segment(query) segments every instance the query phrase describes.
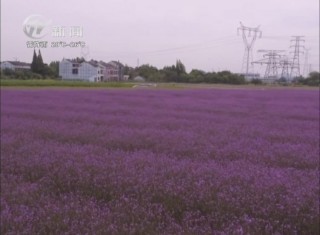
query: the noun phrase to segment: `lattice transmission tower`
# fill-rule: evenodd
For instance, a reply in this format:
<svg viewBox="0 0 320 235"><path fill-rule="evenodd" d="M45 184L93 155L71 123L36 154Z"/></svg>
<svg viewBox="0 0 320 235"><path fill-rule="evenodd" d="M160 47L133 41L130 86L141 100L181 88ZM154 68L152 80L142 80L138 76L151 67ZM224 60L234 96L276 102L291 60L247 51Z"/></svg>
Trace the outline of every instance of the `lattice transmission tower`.
<svg viewBox="0 0 320 235"><path fill-rule="evenodd" d="M278 70L280 67L280 61L283 56L283 55L279 54L282 52L286 52L283 50L258 50L258 52L262 53L266 53L263 55L263 59L262 59L258 61L252 62L252 64L256 64L267 65L264 77L265 80L269 82L272 82L279 78L279 75Z"/></svg>
<svg viewBox="0 0 320 235"><path fill-rule="evenodd" d="M304 36L292 36L293 39L290 41L294 44L289 47L291 48L295 48L291 52L293 55L291 68L290 77L291 79L301 76L300 65L300 54L303 54L304 52L304 46L302 45L301 44L306 41L302 38L304 38Z"/></svg>
<svg viewBox="0 0 320 235"><path fill-rule="evenodd" d="M290 69L292 65L292 62L287 56L283 56L280 60L281 76L281 78L283 78L287 81L291 80L290 79Z"/></svg>
<svg viewBox="0 0 320 235"><path fill-rule="evenodd" d="M245 50L243 59L242 68L242 73L244 73L246 78L247 78L254 74L254 70L252 60L253 62L253 55L252 53L254 44L257 38L261 38L262 34L262 32L259 28L261 27L259 26L255 28L251 27L247 27L242 24L242 22L240 22L240 26L238 29L238 36L240 31L241 32L243 40L245 46Z"/></svg>

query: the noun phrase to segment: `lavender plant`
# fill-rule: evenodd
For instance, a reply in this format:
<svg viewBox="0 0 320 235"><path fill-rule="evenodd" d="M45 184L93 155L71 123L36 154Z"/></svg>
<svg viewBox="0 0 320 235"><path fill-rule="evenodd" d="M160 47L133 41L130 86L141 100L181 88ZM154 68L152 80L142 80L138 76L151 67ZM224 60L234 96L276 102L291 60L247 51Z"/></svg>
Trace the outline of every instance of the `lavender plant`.
<svg viewBox="0 0 320 235"><path fill-rule="evenodd" d="M35 90L3 89L1 93L1 234L222 234L319 234L319 92L315 90L252 90L248 89L236 90L123 90L39 89Z"/></svg>

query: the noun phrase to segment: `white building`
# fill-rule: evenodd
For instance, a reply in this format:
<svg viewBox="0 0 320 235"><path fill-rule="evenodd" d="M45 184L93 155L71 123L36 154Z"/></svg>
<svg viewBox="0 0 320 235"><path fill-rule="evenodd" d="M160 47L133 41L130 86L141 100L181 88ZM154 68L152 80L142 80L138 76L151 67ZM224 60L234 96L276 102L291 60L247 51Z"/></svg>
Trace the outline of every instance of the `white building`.
<svg viewBox="0 0 320 235"><path fill-rule="evenodd" d="M101 64L96 61L90 60L92 61L85 62L87 61L81 62L74 60L63 59L59 64L59 76L64 80L81 80L95 82L99 82L103 81L104 68Z"/></svg>
<svg viewBox="0 0 320 235"><path fill-rule="evenodd" d="M31 64L23 62L15 61L3 61L5 62L1 62L1 70L8 69L12 69L10 70L16 71L31 70Z"/></svg>
<svg viewBox="0 0 320 235"><path fill-rule="evenodd" d="M105 68L104 73L104 81L122 81L128 79L124 77L124 65L117 61L111 61L107 63L103 61L98 62Z"/></svg>
<svg viewBox="0 0 320 235"><path fill-rule="evenodd" d="M136 76L133 80L133 81L138 82L145 82L145 78L141 76Z"/></svg>

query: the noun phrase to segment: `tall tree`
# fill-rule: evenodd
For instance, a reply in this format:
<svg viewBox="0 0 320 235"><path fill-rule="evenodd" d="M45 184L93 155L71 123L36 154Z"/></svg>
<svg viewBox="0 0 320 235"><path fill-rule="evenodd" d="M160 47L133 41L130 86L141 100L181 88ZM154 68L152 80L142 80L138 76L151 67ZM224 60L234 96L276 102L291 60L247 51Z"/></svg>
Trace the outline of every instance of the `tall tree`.
<svg viewBox="0 0 320 235"><path fill-rule="evenodd" d="M183 64L180 60L177 60L176 63L176 69L178 76L183 75L181 74L186 74L186 70L184 65Z"/></svg>
<svg viewBox="0 0 320 235"><path fill-rule="evenodd" d="M34 49L33 57L31 65L31 71L35 73L39 72L38 71L38 62L37 64L38 59L36 53L36 52Z"/></svg>
<svg viewBox="0 0 320 235"><path fill-rule="evenodd" d="M44 72L44 66L45 68L43 61L41 53L41 52L39 49L37 60L37 64L38 70L37 72L41 74L45 73Z"/></svg>
<svg viewBox="0 0 320 235"><path fill-rule="evenodd" d="M58 77L59 75L59 61L52 61L51 63L50 61L49 67L49 71L50 75L55 76L53 77Z"/></svg>

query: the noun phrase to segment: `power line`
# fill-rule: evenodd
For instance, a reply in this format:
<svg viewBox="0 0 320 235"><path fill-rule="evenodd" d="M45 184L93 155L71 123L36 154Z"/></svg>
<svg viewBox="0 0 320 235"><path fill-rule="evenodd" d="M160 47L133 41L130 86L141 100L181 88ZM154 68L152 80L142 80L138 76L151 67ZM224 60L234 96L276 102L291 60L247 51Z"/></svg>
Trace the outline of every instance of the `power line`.
<svg viewBox="0 0 320 235"><path fill-rule="evenodd" d="M235 38L232 34L231 36L227 36L210 40L198 43L190 44L183 46L178 47L174 47L163 49L149 51L143 52L146 53L155 53L171 51L180 50L191 48L197 47L200 46L207 44L212 44L214 42L224 42L228 39L233 39Z"/></svg>
<svg viewBox="0 0 320 235"><path fill-rule="evenodd" d="M132 56L136 57L137 55L141 56L146 55L155 55L170 54L189 51L193 51L211 48L223 45L229 45L237 43L239 43L239 40L234 36L226 36L228 37L224 37L200 43L195 44L191 44L184 46L178 47L174 47L163 49L156 50L135 52L127 53L117 53L118 56ZM100 51L94 51L95 53L99 53L110 54L110 52L103 51L99 50Z"/></svg>

